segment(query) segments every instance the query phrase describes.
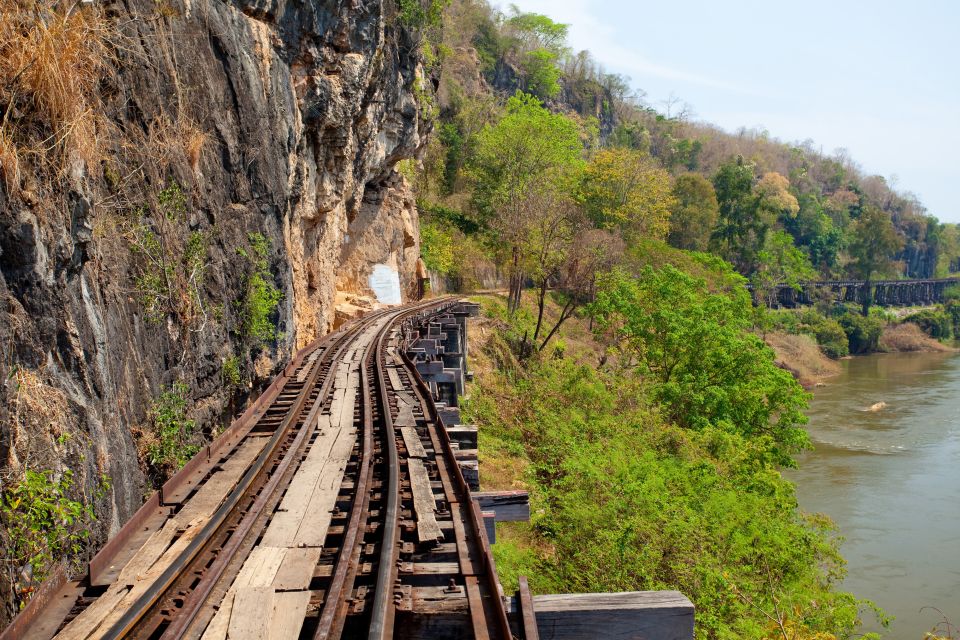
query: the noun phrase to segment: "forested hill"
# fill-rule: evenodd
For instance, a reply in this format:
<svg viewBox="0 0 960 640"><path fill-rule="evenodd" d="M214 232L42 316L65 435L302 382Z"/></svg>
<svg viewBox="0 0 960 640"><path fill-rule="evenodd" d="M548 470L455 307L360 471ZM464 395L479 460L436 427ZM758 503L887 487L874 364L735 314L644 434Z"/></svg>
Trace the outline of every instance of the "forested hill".
<svg viewBox="0 0 960 640"><path fill-rule="evenodd" d="M434 0L433 11L443 17L425 43L438 92L434 111L438 133L426 156L426 174L419 177L419 195L424 209L439 209L464 222L476 208L468 205L469 161L483 127L499 119L505 99L518 91L537 97L550 111L567 114L579 123L587 151L607 148L637 151L643 170L631 169L655 191L662 184L669 183L671 193L664 200L669 221L662 231L674 247L717 252L749 277L761 269L764 256L782 256L786 244L800 248L811 269L800 273L808 277L936 277L960 270L960 235L956 225L940 223L912 193L896 191L883 177L865 174L843 150L827 156L811 141L794 144L781 142L765 131L741 129L733 134L693 119L688 106L668 103L661 112L649 106L627 78L607 72L587 51L574 52L567 44L568 25L556 23L547 16L521 12L513 6L504 14L483 0Z"/></svg>

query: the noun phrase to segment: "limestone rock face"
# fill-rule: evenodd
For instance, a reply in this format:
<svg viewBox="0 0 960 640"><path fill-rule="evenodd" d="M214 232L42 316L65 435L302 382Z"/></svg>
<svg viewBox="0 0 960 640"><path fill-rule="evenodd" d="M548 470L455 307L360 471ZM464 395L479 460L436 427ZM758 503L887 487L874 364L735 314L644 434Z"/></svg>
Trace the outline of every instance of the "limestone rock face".
<svg viewBox="0 0 960 640"><path fill-rule="evenodd" d="M136 437L147 427L149 408L167 384L183 382L200 440L233 417L294 350L330 330L336 321L335 297L360 310L372 303L368 279L375 264L388 264L398 272L405 296L415 292L415 267L419 252L418 218L410 188L395 170L397 161L416 156L427 130L415 98L430 84L422 68L416 37L399 24L392 0L108 0L102 4L112 55L98 98L104 117L100 133L105 149L100 167L75 159L58 179L16 194L0 184L0 380L0 474L14 479L27 468L75 473L76 489L92 502L98 516L93 538L98 543L136 510L149 490ZM184 246L196 234L207 243L202 278L191 322L172 314L150 319L137 286L146 264L130 238L140 218L163 231L170 246ZM272 317L279 337L256 345L243 335L240 307L250 270L251 234L261 234L269 246L264 260L283 300ZM178 185L186 200L182 215L158 223L157 193L171 184ZM0 597L7 606L0 625L13 613L10 574L0 576ZM242 382L225 384L224 362L238 360ZM101 475L111 478L111 489L95 499Z"/></svg>

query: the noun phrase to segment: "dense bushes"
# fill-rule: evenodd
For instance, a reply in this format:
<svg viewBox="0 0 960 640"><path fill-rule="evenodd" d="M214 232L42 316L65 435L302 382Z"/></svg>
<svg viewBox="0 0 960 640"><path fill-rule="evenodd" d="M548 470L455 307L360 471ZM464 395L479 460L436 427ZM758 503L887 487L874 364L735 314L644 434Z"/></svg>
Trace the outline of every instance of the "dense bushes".
<svg viewBox="0 0 960 640"><path fill-rule="evenodd" d="M938 339L948 339L953 333L953 317L944 310L939 309L924 309L905 318L903 322L911 322L917 325L929 336Z"/></svg>
<svg viewBox="0 0 960 640"><path fill-rule="evenodd" d="M955 338L960 339L960 301L956 300L950 300L944 305L944 309L951 319L953 334Z"/></svg>
<svg viewBox="0 0 960 640"><path fill-rule="evenodd" d="M794 637L830 639L849 635L857 626L860 606L853 596L833 590L845 571L827 520L798 514L792 485L781 476L777 465L798 442L791 432L802 432L796 424L782 425L779 437L771 409L786 407L786 415L804 395L789 375L775 376L772 358L743 325L749 301L703 291L703 283L671 268L643 273L632 291L624 281L602 283L597 313L603 313L603 329L628 331L627 349L599 370L562 356L530 360L524 369L501 359L497 372L482 376L466 411L481 427L481 474L486 473L488 460L514 456L518 462L497 467L520 469L531 489L533 528L504 530L494 549L508 591L517 573L527 573L536 592L574 592L677 588L695 601L698 638L721 639L778 637L781 625ZM660 317L647 318L647 296L667 296ZM730 350L748 352L758 368L746 374L734 365L740 360ZM698 352L704 368L684 365L687 350ZM680 404L671 386L704 400ZM722 335L693 337L699 323ZM697 371L708 373L714 384L700 387ZM495 354L504 347L494 336Z"/></svg>
<svg viewBox="0 0 960 640"><path fill-rule="evenodd" d="M814 335L822 351L829 357L835 359L842 358L850 354L849 340L843 326L837 320L830 318L822 318L820 321L813 325Z"/></svg>
<svg viewBox="0 0 960 640"><path fill-rule="evenodd" d="M839 318L839 322L846 334L848 339L850 354L862 354L876 351L883 328L883 322L875 316L866 316L856 313L848 312Z"/></svg>

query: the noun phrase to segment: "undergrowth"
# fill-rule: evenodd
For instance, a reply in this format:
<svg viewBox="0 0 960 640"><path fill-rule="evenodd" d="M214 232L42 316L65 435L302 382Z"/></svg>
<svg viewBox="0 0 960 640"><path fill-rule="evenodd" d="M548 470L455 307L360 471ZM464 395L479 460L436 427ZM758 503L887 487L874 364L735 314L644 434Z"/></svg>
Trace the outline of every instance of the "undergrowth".
<svg viewBox="0 0 960 640"><path fill-rule="evenodd" d="M19 481L4 491L0 503L0 513L9 545L5 553L7 561L13 563L18 572L16 583L21 608L28 599L36 584L43 581L54 564L69 556L76 557L82 550L89 533L88 524L95 520L92 507L76 497L73 472L68 469L56 476L53 471L37 471L28 469Z"/></svg>
<svg viewBox="0 0 960 640"><path fill-rule="evenodd" d="M171 183L158 194L155 207L142 207L134 213L134 217L127 225L126 236L134 251L143 257L143 261L135 280L137 291L148 320L157 324L169 316L176 317L182 325L197 331L203 328L207 314L204 307L203 288L208 261L207 248L207 236L201 231L189 232L185 242L181 240L187 208L186 197L177 183Z"/></svg>
<svg viewBox="0 0 960 640"><path fill-rule="evenodd" d="M111 55L108 45L110 30L100 8L86 3L55 3L24 0L0 0L0 155L0 168L7 191L16 193L29 181L41 176L50 178L64 171L70 154L75 154L85 162L87 171L96 172L102 155L101 134L104 124L96 97L96 88L104 73Z"/></svg>
<svg viewBox="0 0 960 640"><path fill-rule="evenodd" d="M236 304L239 317L239 336L253 346L262 346L275 340L278 336L274 317L283 293L275 286L268 260L270 247L266 238L261 233L252 233L247 236L250 244L250 252L242 248L237 249L237 254L248 261L243 297Z"/></svg>
<svg viewBox="0 0 960 640"><path fill-rule="evenodd" d="M141 444L146 460L156 479L165 477L182 467L196 454L200 447L194 442L195 428L195 421L186 417L189 388L185 383L178 381L162 390L160 394L154 401L149 412L150 429L141 436Z"/></svg>

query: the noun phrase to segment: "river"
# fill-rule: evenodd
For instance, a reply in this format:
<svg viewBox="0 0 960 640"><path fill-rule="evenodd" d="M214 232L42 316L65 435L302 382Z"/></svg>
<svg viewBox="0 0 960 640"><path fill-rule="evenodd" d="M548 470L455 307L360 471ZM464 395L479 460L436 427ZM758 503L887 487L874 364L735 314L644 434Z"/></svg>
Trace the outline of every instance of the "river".
<svg viewBox="0 0 960 640"><path fill-rule="evenodd" d="M879 354L843 361L843 372L816 390L810 409L809 429L816 449L799 457L800 468L786 474L796 482L799 504L805 511L825 513L835 521L845 539L841 549L848 562L848 574L841 588L874 601L896 619L882 637L894 640L918 640L942 618L938 612L923 607L938 607L956 624L960 624L960 354L926 353L922 354ZM887 405L873 412L867 409L880 401Z"/></svg>

